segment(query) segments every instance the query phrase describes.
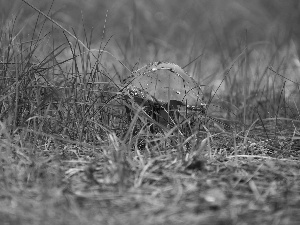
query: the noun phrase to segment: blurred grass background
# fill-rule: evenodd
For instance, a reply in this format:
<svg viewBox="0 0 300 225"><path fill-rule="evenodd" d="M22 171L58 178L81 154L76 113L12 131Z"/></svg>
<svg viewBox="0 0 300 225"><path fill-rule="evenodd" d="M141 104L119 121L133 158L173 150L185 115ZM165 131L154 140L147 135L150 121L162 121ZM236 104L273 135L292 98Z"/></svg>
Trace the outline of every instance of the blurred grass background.
<svg viewBox="0 0 300 225"><path fill-rule="evenodd" d="M74 1L68 0L55 1L39 0L31 0L30 2L46 14L52 4L50 16L69 30L73 29L78 35L83 34L83 27L88 34L93 29L92 43L97 45L101 40L104 22L107 14L105 40L114 35L109 45L110 48L119 48L126 55L118 57L128 57L133 64L139 59L143 62L155 59L174 60L179 61L183 64L205 50L209 52L220 54L228 53L229 56L233 57L240 53L240 47L245 45L246 36L248 44L263 41L270 41L279 47L289 44L291 39L298 45L300 33L299 22L300 16L299 1L295 0L282 1L278 0L254 0L250 1L242 0L189 0L185 1L175 0L155 0L151 1L141 0L104 0L100 1L94 0L78 0ZM27 30L32 28L37 13L19 0L1 0L1 24L7 23L13 16L17 16L18 27ZM49 22L47 26L53 26Z"/></svg>

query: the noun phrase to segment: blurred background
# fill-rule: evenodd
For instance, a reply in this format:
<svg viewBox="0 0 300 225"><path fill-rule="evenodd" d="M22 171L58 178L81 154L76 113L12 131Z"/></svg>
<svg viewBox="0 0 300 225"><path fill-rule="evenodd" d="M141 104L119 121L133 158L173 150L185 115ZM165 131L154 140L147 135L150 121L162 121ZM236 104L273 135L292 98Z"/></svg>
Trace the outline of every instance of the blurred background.
<svg viewBox="0 0 300 225"><path fill-rule="evenodd" d="M84 41L89 43L92 48L99 48L102 42L102 49L105 42L105 48L132 70L136 69L142 65L155 61L169 61L184 67L192 75L205 84L209 84L213 82L213 86L218 86L226 69L234 64L238 68L232 72L237 74L245 60L239 57L247 46L248 50L248 58L247 67L252 68L251 77L263 72L270 65L287 77L297 80L298 68L298 47L300 40L300 0L184 0L77 0L27 0L32 4ZM36 26L38 13L20 0L0 0L0 19L3 27L8 25L12 18L17 18L14 27L14 34L23 39L32 38L32 31L35 26L43 27L44 32L52 31L52 37L56 45L68 41L60 28L48 21L43 25L43 16ZM120 73L126 72L114 58L108 56L104 64ZM199 56L196 62L188 64ZM45 54L45 50L41 50L41 54ZM64 57L69 57L67 52ZM228 88L228 83L223 88ZM238 57L240 62L235 61Z"/></svg>

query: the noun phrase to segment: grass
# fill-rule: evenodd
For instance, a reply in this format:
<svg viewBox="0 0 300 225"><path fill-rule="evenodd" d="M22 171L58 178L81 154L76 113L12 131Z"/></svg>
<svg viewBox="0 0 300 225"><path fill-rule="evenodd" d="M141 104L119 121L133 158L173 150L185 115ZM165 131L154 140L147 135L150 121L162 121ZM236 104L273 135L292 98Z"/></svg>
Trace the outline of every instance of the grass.
<svg viewBox="0 0 300 225"><path fill-rule="evenodd" d="M93 37L86 32L83 39L61 27L54 27L52 18L47 20L37 11L37 18L30 37L22 36L16 20L12 20L0 32L1 59L0 66L0 206L0 220L4 224L235 224L298 224L300 220L299 131L299 116L298 103L294 96L298 96L298 83L282 78L291 72L289 53L274 45L257 49L248 43L232 52L224 50L219 64L221 73L217 73L205 79L219 80L221 85L203 87L203 98L208 104L207 115L192 111L181 115L181 125L177 120L171 125L159 122L151 117L151 112L138 103L123 89L124 81L131 73L131 68L108 50L110 42L103 39L100 47L91 51ZM62 38L57 42L50 36L62 32ZM125 49L124 57L129 61L130 50ZM141 67L138 63L132 68ZM170 111L167 106L164 111Z"/></svg>

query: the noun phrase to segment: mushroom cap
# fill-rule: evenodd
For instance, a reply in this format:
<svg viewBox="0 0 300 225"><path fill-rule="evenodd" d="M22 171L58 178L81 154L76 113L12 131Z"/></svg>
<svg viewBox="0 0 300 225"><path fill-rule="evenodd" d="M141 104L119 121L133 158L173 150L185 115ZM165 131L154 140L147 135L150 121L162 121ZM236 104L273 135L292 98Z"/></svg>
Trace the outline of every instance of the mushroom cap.
<svg viewBox="0 0 300 225"><path fill-rule="evenodd" d="M154 62L136 71L134 71L130 77L126 79L126 86L129 91L133 92L135 96L138 96L145 99L155 101L164 104L187 106L199 107L203 107L202 96L202 92L200 87L198 83L183 70L182 68L175 64L166 62Z"/></svg>

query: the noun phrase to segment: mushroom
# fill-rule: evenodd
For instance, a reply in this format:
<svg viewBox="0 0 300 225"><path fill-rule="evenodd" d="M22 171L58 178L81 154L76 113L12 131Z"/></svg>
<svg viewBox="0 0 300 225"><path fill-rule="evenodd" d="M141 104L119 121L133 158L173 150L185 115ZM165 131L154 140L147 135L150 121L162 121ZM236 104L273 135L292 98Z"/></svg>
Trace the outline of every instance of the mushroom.
<svg viewBox="0 0 300 225"><path fill-rule="evenodd" d="M152 115L159 115L153 118L163 124L170 120L170 115L172 115L181 108L187 110L200 111L201 113L205 113L206 104L202 103L202 93L199 84L180 67L176 64L165 62L154 62L133 72L130 77L125 80L125 88L137 104L142 105L151 110L156 112Z"/></svg>

